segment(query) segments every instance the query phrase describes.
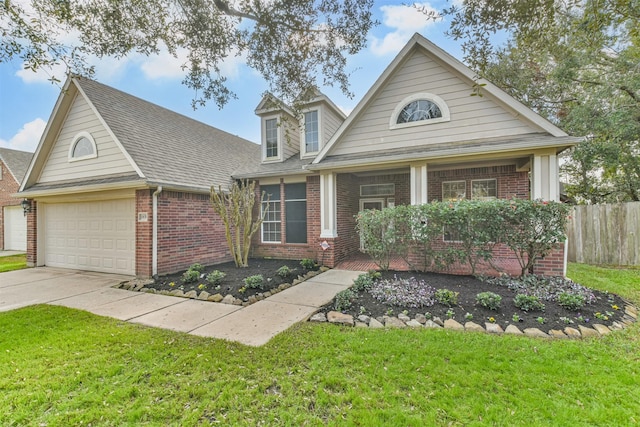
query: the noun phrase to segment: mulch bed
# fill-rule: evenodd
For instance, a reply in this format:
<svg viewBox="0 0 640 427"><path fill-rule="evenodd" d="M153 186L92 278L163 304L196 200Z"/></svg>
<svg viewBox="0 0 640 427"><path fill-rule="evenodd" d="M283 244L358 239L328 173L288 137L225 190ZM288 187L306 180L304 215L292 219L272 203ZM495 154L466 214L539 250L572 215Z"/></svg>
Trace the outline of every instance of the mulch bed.
<svg viewBox="0 0 640 427"><path fill-rule="evenodd" d="M542 301L545 305L545 311L523 311L515 306L513 302L517 292L506 287L484 282L475 277L430 273L388 271L382 273L382 279L392 279L396 276L402 278L414 277L437 289L445 288L459 293L457 306L449 307L436 302L430 307L412 308L381 303L365 291L359 292L353 300L351 308L342 312L356 317L361 314L376 318L386 315L396 316L403 312L413 319L417 313L426 314L427 318L439 317L443 321L449 318L447 311L453 310L453 319L464 325L466 321L472 321L483 326L491 318L504 329L511 323L521 330L528 328L537 328L545 332L553 329L562 330L566 327L590 326L597 323L609 326L615 321L620 322L624 314L625 302L618 296L593 290L597 301L586 305L578 312L568 310L553 301ZM500 309L496 311L485 308L476 304L476 294L486 291L494 292L502 297ZM320 310L326 313L335 309L335 299ZM606 316L607 312L612 314L608 320L596 318L596 312ZM514 322L513 315L519 315L520 321ZM539 317L544 318L544 324L537 321ZM612 307L617 305L618 311Z"/></svg>
<svg viewBox="0 0 640 427"><path fill-rule="evenodd" d="M303 275L310 271L302 267L299 260L261 259L249 259L248 267L237 268L233 262L224 263L205 267L203 274L197 282L185 283L182 278L183 272L159 277L154 283L144 285L148 288L153 288L159 291L171 291L179 289L186 293L190 291L200 292L205 291L211 294L231 295L246 302L250 297L260 293L269 292L284 283L290 283L299 276ZM247 289L241 290L245 285L243 279L260 274L264 279L264 285L262 289ZM218 287L210 284L205 279L207 275L214 270L218 270L227 274ZM275 273L283 266L287 266L293 273L289 276L284 278Z"/></svg>

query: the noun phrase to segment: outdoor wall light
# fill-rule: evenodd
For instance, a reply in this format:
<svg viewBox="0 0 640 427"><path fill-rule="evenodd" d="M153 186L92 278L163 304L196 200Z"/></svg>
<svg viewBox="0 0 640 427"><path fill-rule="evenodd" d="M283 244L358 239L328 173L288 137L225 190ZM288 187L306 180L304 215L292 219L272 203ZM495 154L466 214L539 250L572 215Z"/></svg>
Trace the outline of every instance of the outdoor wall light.
<svg viewBox="0 0 640 427"><path fill-rule="evenodd" d="M21 203L21 205L23 209L24 215L25 215L31 211L31 201L25 198Z"/></svg>

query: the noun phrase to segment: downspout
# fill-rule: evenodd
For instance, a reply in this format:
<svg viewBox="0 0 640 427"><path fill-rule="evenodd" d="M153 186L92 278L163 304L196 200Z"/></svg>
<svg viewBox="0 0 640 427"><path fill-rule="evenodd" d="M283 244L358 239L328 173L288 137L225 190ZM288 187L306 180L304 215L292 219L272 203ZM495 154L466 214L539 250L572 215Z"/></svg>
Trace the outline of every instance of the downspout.
<svg viewBox="0 0 640 427"><path fill-rule="evenodd" d="M152 197L152 275L153 277L157 276L158 272L158 221L157 217L158 211L158 195L162 192L163 188L162 186L158 186Z"/></svg>

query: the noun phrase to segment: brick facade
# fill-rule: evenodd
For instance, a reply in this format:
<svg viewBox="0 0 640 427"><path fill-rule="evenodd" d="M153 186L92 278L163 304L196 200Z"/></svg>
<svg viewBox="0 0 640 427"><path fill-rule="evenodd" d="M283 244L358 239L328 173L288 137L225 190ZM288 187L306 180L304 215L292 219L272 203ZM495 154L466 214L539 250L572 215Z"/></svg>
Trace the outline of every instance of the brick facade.
<svg viewBox="0 0 640 427"><path fill-rule="evenodd" d="M146 277L151 277L152 273L152 241L153 221L152 216L153 208L152 203L154 190L148 189L136 191L135 209L136 217L141 213L147 213L148 221L136 221L136 275Z"/></svg>
<svg viewBox="0 0 640 427"><path fill-rule="evenodd" d="M497 198L502 199L509 199L513 198L528 199L530 193L528 172L517 172L515 165L507 165L503 166L496 166L472 168L456 169L428 172L427 176L428 188L428 201L438 201L442 200L442 183L446 181L465 181L467 198L471 198L471 181L478 179L496 179L497 187Z"/></svg>
<svg viewBox="0 0 640 427"><path fill-rule="evenodd" d="M37 265L38 239L37 214L38 210L38 206L37 201L31 200L31 210L27 215L27 266L31 267L35 267Z"/></svg>
<svg viewBox="0 0 640 427"><path fill-rule="evenodd" d="M0 161L0 175L3 179L0 179L0 249L4 249L4 206L9 206L20 205L22 199L11 197L11 195L18 192L19 188L19 184L6 166L3 161Z"/></svg>

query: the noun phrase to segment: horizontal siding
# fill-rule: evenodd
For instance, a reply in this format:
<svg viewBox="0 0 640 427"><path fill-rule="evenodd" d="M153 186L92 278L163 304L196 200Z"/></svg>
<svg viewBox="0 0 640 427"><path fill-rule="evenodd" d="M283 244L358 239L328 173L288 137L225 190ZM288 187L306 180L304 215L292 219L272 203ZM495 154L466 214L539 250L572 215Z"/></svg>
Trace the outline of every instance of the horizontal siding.
<svg viewBox="0 0 640 427"><path fill-rule="evenodd" d="M322 146L326 145L327 143L335 133L344 120L336 114L329 108L324 108L323 113L323 124L324 128L322 134Z"/></svg>
<svg viewBox="0 0 640 427"><path fill-rule="evenodd" d="M419 146L451 143L476 139L521 135L542 131L517 117L487 96L482 97L472 96L472 87L447 69L428 57L421 50L413 53L391 78L381 92L371 102L343 135L330 154L335 155L352 154L411 146ZM391 130L389 124L394 109L405 97L421 92L428 92L441 97L446 103L450 111L451 120L447 122L409 127Z"/></svg>
<svg viewBox="0 0 640 427"><path fill-rule="evenodd" d="M289 124L287 121L282 124L282 147L284 155L282 159L283 161L299 153L300 141L300 132L297 126ZM292 122L294 122L293 118L289 117L288 119Z"/></svg>
<svg viewBox="0 0 640 427"><path fill-rule="evenodd" d="M134 172L133 168L107 130L100 122L85 99L79 94L73 104L50 153L39 179L41 183L72 179L85 178L129 172ZM96 158L73 162L68 161L69 149L76 135L81 131L89 132L95 140L98 154Z"/></svg>

